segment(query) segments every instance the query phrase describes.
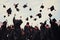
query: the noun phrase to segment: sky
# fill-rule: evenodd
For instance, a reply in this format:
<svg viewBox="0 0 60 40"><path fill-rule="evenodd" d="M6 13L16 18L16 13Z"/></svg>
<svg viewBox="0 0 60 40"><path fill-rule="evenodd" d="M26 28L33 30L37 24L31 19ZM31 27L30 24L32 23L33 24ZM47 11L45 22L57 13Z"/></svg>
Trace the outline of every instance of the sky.
<svg viewBox="0 0 60 40"><path fill-rule="evenodd" d="M40 22L44 22L46 19L48 24L49 19L48 14L51 13L52 13L53 17L52 15L52 18L57 18L55 19L60 20L60 14L59 16L60 12L60 7L59 3L60 5L60 0L0 0L0 22L2 22L6 20L7 18L7 23L8 21L7 26L12 25L13 25L13 21L12 21L15 13L16 15L16 17L14 18L18 19L22 19L23 21L22 26L21 24L21 28L23 28L27 21L25 20L27 16L28 17L31 15L33 15L34 18L37 18L37 21L34 21L33 18L31 20L30 17L28 22L30 22L30 25L34 26L32 27L36 26L40 27ZM6 10L9 8L13 9L12 10L12 14L8 17ZM40 13L42 14L42 18L38 19L40 18L36 17L36 14L41 12L38 11L41 10L39 9L44 10ZM18 7L20 10L18 13L14 7L14 4L16 4L19 3ZM52 5L54 5L56 11L52 11L52 12L49 10L47 9L50 8ZM45 9L41 9L40 7L42 4L43 2L44 8ZM28 7L27 8L23 8L24 3L25 5L26 3ZM3 8L3 5L6 5L6 8ZM29 8L32 8L32 11L29 11ZM2 17L5 15L6 15L6 18ZM19 17L22 16L22 18Z"/></svg>

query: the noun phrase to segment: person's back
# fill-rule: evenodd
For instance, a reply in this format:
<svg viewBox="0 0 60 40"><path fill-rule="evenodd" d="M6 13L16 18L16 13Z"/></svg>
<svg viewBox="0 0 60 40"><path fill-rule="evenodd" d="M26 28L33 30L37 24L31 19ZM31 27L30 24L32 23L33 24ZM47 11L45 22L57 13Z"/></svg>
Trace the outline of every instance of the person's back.
<svg viewBox="0 0 60 40"><path fill-rule="evenodd" d="M25 32L26 39L29 39L30 31L30 26L28 21L24 28L24 32Z"/></svg>
<svg viewBox="0 0 60 40"><path fill-rule="evenodd" d="M46 40L45 35L46 37L46 31L45 24L46 26L46 21L43 23L39 23L41 24L40 29L41 29L40 32L41 40Z"/></svg>
<svg viewBox="0 0 60 40"><path fill-rule="evenodd" d="M56 23L56 19L55 18L51 20L50 18L51 29L56 31L57 29L58 31L58 24Z"/></svg>
<svg viewBox="0 0 60 40"><path fill-rule="evenodd" d="M51 29L51 33L53 34L53 40L57 40L58 38L58 24L56 23L56 19L55 18L51 20L50 18Z"/></svg>
<svg viewBox="0 0 60 40"><path fill-rule="evenodd" d="M13 22L15 29L20 29L20 27L23 22L21 19L17 20L19 19L15 19L15 15L14 14L13 21Z"/></svg>
<svg viewBox="0 0 60 40"><path fill-rule="evenodd" d="M2 40L2 29L0 27L0 40Z"/></svg>

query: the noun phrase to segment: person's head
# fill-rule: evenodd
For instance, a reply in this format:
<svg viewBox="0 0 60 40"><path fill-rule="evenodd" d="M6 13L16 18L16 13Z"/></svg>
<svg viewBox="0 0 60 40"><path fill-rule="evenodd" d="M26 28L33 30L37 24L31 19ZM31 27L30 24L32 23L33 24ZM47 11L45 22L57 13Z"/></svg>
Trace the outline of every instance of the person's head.
<svg viewBox="0 0 60 40"><path fill-rule="evenodd" d="M8 25L7 30L10 30L11 28L11 26L9 26Z"/></svg>
<svg viewBox="0 0 60 40"><path fill-rule="evenodd" d="M3 25L6 25L8 23L5 21L4 20Z"/></svg>
<svg viewBox="0 0 60 40"><path fill-rule="evenodd" d="M53 20L52 18L52 22L56 23L54 22L58 21L54 18Z"/></svg>
<svg viewBox="0 0 60 40"><path fill-rule="evenodd" d="M40 24L43 24L41 21Z"/></svg>
<svg viewBox="0 0 60 40"><path fill-rule="evenodd" d="M29 22L25 23L28 25L29 25Z"/></svg>
<svg viewBox="0 0 60 40"><path fill-rule="evenodd" d="M39 27L35 26L35 30L38 30L38 28Z"/></svg>
<svg viewBox="0 0 60 40"><path fill-rule="evenodd" d="M33 31L33 27L31 25L30 27L30 31Z"/></svg>
<svg viewBox="0 0 60 40"><path fill-rule="evenodd" d="M43 26L43 24L44 23L40 22L40 25Z"/></svg>

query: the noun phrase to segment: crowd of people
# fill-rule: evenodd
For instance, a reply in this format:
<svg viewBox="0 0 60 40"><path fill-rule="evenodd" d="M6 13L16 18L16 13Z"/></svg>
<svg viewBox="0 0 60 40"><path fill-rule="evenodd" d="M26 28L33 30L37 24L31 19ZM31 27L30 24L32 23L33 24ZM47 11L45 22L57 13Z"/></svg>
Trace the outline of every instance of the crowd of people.
<svg viewBox="0 0 60 40"><path fill-rule="evenodd" d="M20 19L21 20L16 20L14 16L13 21L14 25L13 25L6 27L7 23L8 22L4 21L3 24L0 29L0 40L60 40L60 24L59 26L56 22L57 20L55 18L53 19L50 18L50 23L51 27L50 28L48 24L45 23L47 22L46 20L43 24L42 22L40 23L41 25L39 30L38 26L36 26L34 27L29 25L29 23L28 21L24 27L24 29L23 29L19 26L24 22Z"/></svg>

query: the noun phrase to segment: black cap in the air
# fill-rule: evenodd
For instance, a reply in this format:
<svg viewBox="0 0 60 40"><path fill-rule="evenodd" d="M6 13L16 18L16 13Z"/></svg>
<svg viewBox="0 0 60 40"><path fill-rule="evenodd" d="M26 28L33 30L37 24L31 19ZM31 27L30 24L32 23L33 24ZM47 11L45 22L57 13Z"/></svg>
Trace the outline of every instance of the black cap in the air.
<svg viewBox="0 0 60 40"><path fill-rule="evenodd" d="M10 8L8 10L7 8L8 17L10 13L11 15L12 9Z"/></svg>

